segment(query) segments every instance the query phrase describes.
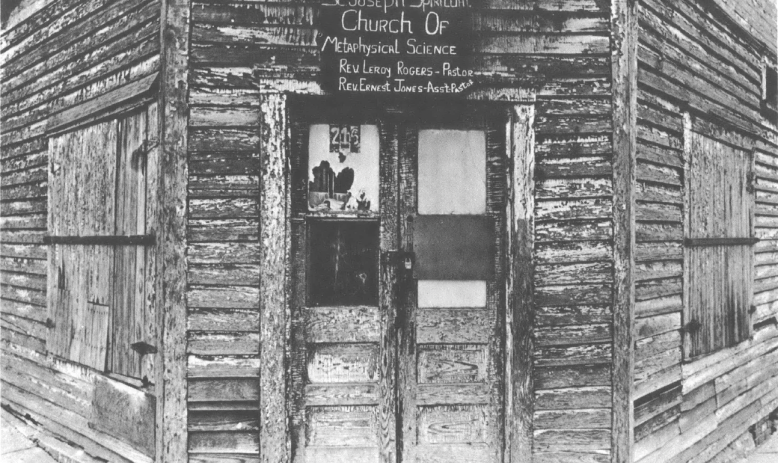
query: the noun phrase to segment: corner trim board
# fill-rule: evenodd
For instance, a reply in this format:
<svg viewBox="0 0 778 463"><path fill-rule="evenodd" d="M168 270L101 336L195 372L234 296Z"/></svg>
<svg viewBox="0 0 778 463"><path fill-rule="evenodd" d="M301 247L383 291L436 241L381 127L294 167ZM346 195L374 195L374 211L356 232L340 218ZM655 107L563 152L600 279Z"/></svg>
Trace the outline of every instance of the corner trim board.
<svg viewBox="0 0 778 463"><path fill-rule="evenodd" d="M187 147L190 28L190 0L162 0L160 26L161 59L158 124L160 144L158 172L158 219L155 224L157 240L156 249L156 313L160 347L156 362L155 394L157 399L156 418L156 463L182 462L188 460L186 331L187 313L186 293L187 281L186 248L186 225L188 161Z"/></svg>
<svg viewBox="0 0 778 463"><path fill-rule="evenodd" d="M262 177L259 209L260 227L260 283L259 287L260 341L258 348L262 360L259 378L260 391L259 402L260 426L260 461L266 463L283 463L289 461L291 444L287 405L287 359L291 317L287 284L287 274L291 252L289 216L288 212L290 208L288 139L289 129L287 118L287 95L280 93L260 95L260 117L259 137Z"/></svg>
<svg viewBox="0 0 778 463"><path fill-rule="evenodd" d="M508 126L506 132L508 152L512 167L509 175L510 199L507 203L508 237L507 243L508 275L506 282L507 308L506 315L506 391L505 395L506 423L506 461L520 463L532 461L534 401L532 375L532 323L534 307L533 290L533 277L535 154L534 120L536 107L532 104L517 104L509 110Z"/></svg>
<svg viewBox="0 0 778 463"><path fill-rule="evenodd" d="M633 462L634 426L633 388L634 376L634 353L633 332L635 299L633 274L635 237L634 189L635 181L637 105L637 45L638 41L637 2L629 0L612 0L611 24L613 137L613 237L614 280L613 295L612 439L611 462L616 463L629 463Z"/></svg>

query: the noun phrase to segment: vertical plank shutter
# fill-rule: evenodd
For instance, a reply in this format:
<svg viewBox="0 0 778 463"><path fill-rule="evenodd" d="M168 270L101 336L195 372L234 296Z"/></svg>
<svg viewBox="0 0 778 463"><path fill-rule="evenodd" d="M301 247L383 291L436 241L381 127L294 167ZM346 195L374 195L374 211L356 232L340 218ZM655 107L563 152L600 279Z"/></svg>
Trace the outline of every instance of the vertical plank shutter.
<svg viewBox="0 0 778 463"><path fill-rule="evenodd" d="M148 375L152 363L130 347L136 343L154 344L153 304L147 299L152 296L153 249L122 237L142 237L148 234L147 196L154 197L155 182L147 182L147 169L149 121L156 120L155 104L146 110L55 136L50 140L49 199L49 242L51 246L48 287L49 327L47 342L49 353L97 369L137 378ZM149 240L138 240L146 245Z"/></svg>
<svg viewBox="0 0 778 463"><path fill-rule="evenodd" d="M104 236L113 234L113 227L117 138L117 121L107 121L51 138L50 145L49 194L49 235L70 236ZM111 292L110 281L112 258L109 246L92 245L58 244L51 248L48 277L49 319L48 349L53 354L101 370L105 369L108 337L108 306Z"/></svg>
<svg viewBox="0 0 778 463"><path fill-rule="evenodd" d="M142 246L125 246L115 246L114 253L113 282L114 280L112 334L109 366L111 371L135 378L142 377L141 366L141 355L129 347L134 343L146 341L144 323L146 280L146 249ZM128 116L119 122L119 131L118 174L116 182L116 201L115 234L120 236L141 235L146 234L146 136L147 122L146 111Z"/></svg>
<svg viewBox="0 0 778 463"><path fill-rule="evenodd" d="M751 153L691 131L689 183L689 235L686 240L689 282L688 291L688 315L685 326L686 338L686 352L692 357L734 345L750 336L751 328L749 311L753 295L752 203L748 186L751 170Z"/></svg>

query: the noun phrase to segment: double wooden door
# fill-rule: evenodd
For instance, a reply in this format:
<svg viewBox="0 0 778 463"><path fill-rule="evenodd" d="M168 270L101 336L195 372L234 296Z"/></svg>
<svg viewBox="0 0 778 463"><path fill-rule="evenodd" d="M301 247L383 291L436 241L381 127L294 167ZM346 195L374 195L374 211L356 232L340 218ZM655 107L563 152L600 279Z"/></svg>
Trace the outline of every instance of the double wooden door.
<svg viewBox="0 0 778 463"><path fill-rule="evenodd" d="M289 404L293 462L400 462L501 462L504 444L504 284L502 266L506 173L504 134L499 123L470 110L435 114L383 113L379 110L347 115L325 111L313 117L309 108L292 123L293 155L292 166L292 317Z"/></svg>

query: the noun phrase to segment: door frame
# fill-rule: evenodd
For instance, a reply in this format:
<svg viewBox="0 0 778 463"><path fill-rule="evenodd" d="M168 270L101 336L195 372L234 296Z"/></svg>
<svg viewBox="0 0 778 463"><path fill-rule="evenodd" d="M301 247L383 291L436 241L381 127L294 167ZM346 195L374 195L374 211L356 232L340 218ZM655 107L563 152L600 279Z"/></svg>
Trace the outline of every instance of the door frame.
<svg viewBox="0 0 778 463"><path fill-rule="evenodd" d="M520 462L530 457L532 452L532 421L533 411L531 349L533 244L534 226L534 97L523 102L499 103L485 103L493 113L499 113L505 128L506 186L505 215L502 236L505 241L503 252L505 275L505 296L503 301L505 320L503 363L503 461ZM299 137L289 137L297 120L297 112L309 109L313 100L322 107L328 98L319 96L290 96L279 94L284 107L280 115L274 107L261 106L261 124L283 122L283 133L273 132L264 147L275 145L286 160L287 168L282 178L287 180L283 205L286 212L286 254L283 286L277 279L272 285L287 292L285 316L270 322L276 329L268 330L262 329L262 339L284 333L282 342L285 346L285 368L261 368L264 379L261 383L285 384L283 388L262 389L261 395L277 403L283 390L285 405L284 425L260 428L262 456L278 452L266 452L264 442L279 443L285 448L283 461L291 461L291 417L301 398L290 393L293 379L299 376L299 369L291 355L291 346L295 339L295 322L290 312L295 302L295 294L304 294L297 285L305 284L292 275L292 263L301 257L300 252L292 252L291 242L304 220L293 215L294 189L300 185L300 178L294 177L300 169L290 151L306 147ZM396 105L383 107L389 121L397 121L391 125L395 133L404 116L403 109ZM260 408L262 421L279 421L279 417L264 408ZM261 213L271 208L280 209L277 204L260 204ZM341 102L345 99L329 98L330 101ZM263 158L267 158L268 151L263 147ZM260 397L260 404L267 402ZM395 143L392 149L400 149ZM269 320L264 314L262 320ZM263 343L263 364L265 359Z"/></svg>

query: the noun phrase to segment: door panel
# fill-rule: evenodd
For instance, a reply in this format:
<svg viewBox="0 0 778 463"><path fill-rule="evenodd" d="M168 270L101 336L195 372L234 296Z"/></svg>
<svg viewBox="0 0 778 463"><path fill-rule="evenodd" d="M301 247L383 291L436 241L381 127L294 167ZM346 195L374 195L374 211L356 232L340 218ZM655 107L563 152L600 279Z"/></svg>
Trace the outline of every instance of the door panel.
<svg viewBox="0 0 778 463"><path fill-rule="evenodd" d="M397 461L396 440L395 369L396 361L395 292L395 264L390 257L399 244L397 226L386 226L397 222L397 168L396 135L388 125L367 124L346 120L302 120L292 124L292 136L297 141L292 163L293 199L293 284L290 404L292 435L293 461L324 463L369 462L393 463ZM330 132L337 134L349 133L349 139L322 137ZM376 153L373 166L369 159L377 151L381 152L380 160Z"/></svg>
<svg viewBox="0 0 778 463"><path fill-rule="evenodd" d="M420 462L500 462L503 444L502 423L503 288L500 261L505 168L501 134L484 124L462 129L426 128L391 115L365 116L348 118L311 116L293 123L292 191L293 283L289 402L294 462ZM443 279L413 279L414 223L423 205L424 214L487 218L494 227L494 243L482 248L488 271L476 271L477 278L455 279L469 272L450 272ZM351 134L327 143L352 150L354 133L362 137L360 149L370 146L368 125L376 127L379 147L378 206L358 212L328 209L329 204L349 204L349 198L335 188L339 158L329 158L322 141L311 144L307 139L328 123L332 134ZM365 165L357 163L358 152L346 153L356 176ZM457 259L441 259L429 265L452 265ZM308 162L309 149L317 150L314 166ZM312 201L307 188L312 184L316 191ZM313 166L318 168L314 180L308 175ZM333 149L330 155L343 157L343 153Z"/></svg>
<svg viewBox="0 0 778 463"><path fill-rule="evenodd" d="M445 276L446 280L405 279L403 317L405 323L400 336L398 400L402 405L400 415L403 462L501 462L502 448L502 383L503 321L501 317L503 290L499 282L499 233L479 236L489 236L496 241L485 248L480 241L474 245L485 250L478 256L451 249L456 258L440 254L446 249L431 249L431 253L418 253L414 265L425 268L420 274ZM414 238L440 242L444 231L429 226L435 236L423 236L424 231L413 227L432 221L444 221L447 228L463 233L482 217L500 231L504 192L504 182L494 181L505 175L498 131L483 128L451 129L410 127L405 130L406 141L401 152L400 203L401 217L418 217L413 220L401 221L401 238L407 250L414 250ZM487 270L473 273L474 259L484 259ZM471 268L456 270L452 266L469 264ZM452 240L466 245L467 241L456 238ZM487 279L473 280L475 274Z"/></svg>

